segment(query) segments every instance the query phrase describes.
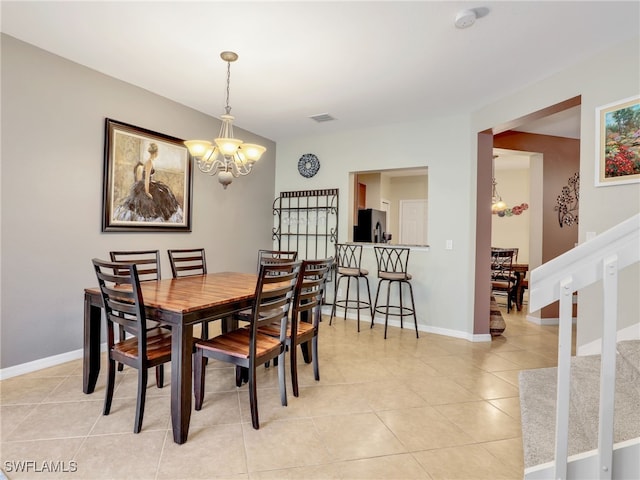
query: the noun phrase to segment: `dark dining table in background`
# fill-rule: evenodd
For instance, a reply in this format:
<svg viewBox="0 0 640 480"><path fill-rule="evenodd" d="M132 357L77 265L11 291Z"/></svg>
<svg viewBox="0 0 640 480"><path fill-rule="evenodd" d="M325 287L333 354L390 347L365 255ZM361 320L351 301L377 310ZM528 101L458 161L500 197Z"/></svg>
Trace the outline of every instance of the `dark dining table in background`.
<svg viewBox="0 0 640 480"><path fill-rule="evenodd" d="M512 269L517 278L515 287L514 288L514 299L517 309L517 311L521 311L522 309L523 298L525 285L524 284L526 275L529 268L529 264L524 264L516 263L512 265Z"/></svg>
<svg viewBox="0 0 640 480"><path fill-rule="evenodd" d="M174 279L140 282L146 311L149 318L170 326L172 331L171 387L171 415L174 441L179 444L185 443L188 436L191 411L192 375L193 326L206 319L215 320L225 320L235 312L251 307L253 303L257 278L256 274L229 272L222 272ZM87 395L94 391L100 368L101 323L103 303L99 288L85 288L84 299L84 344L83 367L83 390ZM228 328L223 323L223 329Z"/></svg>

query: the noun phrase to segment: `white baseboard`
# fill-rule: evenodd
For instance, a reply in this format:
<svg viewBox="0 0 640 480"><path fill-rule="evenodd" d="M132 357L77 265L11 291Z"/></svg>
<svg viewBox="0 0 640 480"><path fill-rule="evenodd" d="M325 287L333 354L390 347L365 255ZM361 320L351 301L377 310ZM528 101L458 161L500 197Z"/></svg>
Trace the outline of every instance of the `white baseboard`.
<svg viewBox="0 0 640 480"><path fill-rule="evenodd" d="M640 470L639 464L637 461L640 450L640 439L636 438L614 444L612 455L613 464L612 468L613 478L628 479L635 479L639 478ZM567 457L567 474L565 478L581 480L588 478L600 478L593 474L598 471L598 450L592 450ZM524 470L524 480L546 480L554 477L555 462L550 462L543 464L529 467Z"/></svg>
<svg viewBox="0 0 640 480"><path fill-rule="evenodd" d="M616 341L618 342L626 340L635 340L640 339L640 323L638 323L617 331ZM576 356L597 355L601 354L601 338L588 343L577 348Z"/></svg>
<svg viewBox="0 0 640 480"><path fill-rule="evenodd" d="M418 322L418 331L451 337L464 339L473 342L490 342L492 338L490 334L470 334L467 332L423 325ZM390 319L387 325L400 328L400 320ZM329 316L331 313L331 306L329 305L323 307L323 315ZM365 323L370 326L370 317L365 313L364 318L361 315L361 323ZM384 319L376 316L374 320L374 325L384 325ZM357 320L357 314L353 312L347 312L347 318L351 320ZM409 319L409 328L414 329L413 321ZM341 314L338 318L344 318L344 314L342 311ZM407 321L404 322L406 329L407 327Z"/></svg>
<svg viewBox="0 0 640 480"><path fill-rule="evenodd" d="M1 369L0 370L0 380L3 380L17 376L52 367L71 361L83 358L83 349L79 349L73 351L44 358L18 365ZM106 343L101 344L101 351L106 351Z"/></svg>
<svg viewBox="0 0 640 480"><path fill-rule="evenodd" d="M545 326L551 326L551 325L555 326L559 325L559 317L542 318L535 316L531 315L527 315L526 319L530 322L538 325ZM572 317L572 323L575 324L577 323L577 317Z"/></svg>

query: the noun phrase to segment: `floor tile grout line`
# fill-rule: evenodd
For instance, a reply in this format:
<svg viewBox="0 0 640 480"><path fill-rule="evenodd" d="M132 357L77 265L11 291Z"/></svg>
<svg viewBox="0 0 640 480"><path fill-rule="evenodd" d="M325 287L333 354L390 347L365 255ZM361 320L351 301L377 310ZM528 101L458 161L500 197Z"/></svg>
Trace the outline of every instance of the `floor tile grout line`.
<svg viewBox="0 0 640 480"><path fill-rule="evenodd" d="M362 381L354 380L350 378L340 383L333 383L328 386L348 386L358 389L365 385L373 385L377 383L384 383L389 381L394 378L393 368L389 368L389 372L384 372L383 377L377 379L366 379ZM449 342L447 357L456 357L456 350L463 352L477 352L478 356L487 355L493 355L499 352L490 348L473 348L468 345L462 345L458 344L457 340L454 339ZM482 369L481 377L488 374L503 382L507 383L511 386L518 388L513 379L513 373L507 372L518 372L529 368L521 367L513 370L507 370L491 371ZM361 355L363 349L378 348L385 344L380 342L367 339L367 342L362 342L358 345L359 353L357 357L358 361L366 362L374 358L373 356ZM477 402L483 401L495 408L515 421L518 420L511 416L503 409L493 404L499 400L512 399L516 396L502 396L494 398L479 398ZM290 419L284 418L278 418L270 420L275 422L286 421L299 421L305 419L311 419L317 433L317 420L322 416L317 416L311 411L308 415L296 417ZM41 401L37 403L29 403L21 405L29 405L35 408L43 404L46 406L64 403L74 402L75 400L64 400L52 402L49 396L46 401ZM242 407L240 401L240 395L247 392L236 390L236 399L240 415L240 425L251 428L250 423L242 422ZM370 412L374 413L380 420L381 411L388 411L388 409L375 408L371 401L366 401L367 405ZM519 344L521 338L523 343L528 339L522 338L529 335L522 335L522 330L518 329L514 329L510 339L516 339ZM484 446L491 443L509 440L513 441L520 438L518 435L513 437L501 439L493 441L482 441L472 443ZM310 393L315 392L314 388L318 387L322 388L327 386L327 383L317 384L310 382L309 385L303 386ZM167 427L163 442L162 452L170 444L171 438L167 436L170 431L170 426L167 422ZM536 353L544 355L544 350L537 348L537 344L531 348L527 348L525 344L520 350L528 351L530 353ZM246 439L243 435L244 458L247 468L247 476L253 472L248 472L248 456ZM557 334L551 333L547 333L543 335L536 335L540 337L548 336L552 343L557 338ZM159 459L156 468L155 477L150 478L160 478L161 459ZM400 354L400 349L396 352L387 352L389 361L393 361L394 357ZM388 457L401 454L394 454L392 455L372 455L362 459L363 460L381 457ZM417 359L422 363L429 367L430 365L423 360L429 358L434 358L423 355ZM437 412L437 407L442 405L431 405L425 399L425 407L435 408ZM425 377L438 377L449 376L444 373L439 375L425 375ZM475 393L476 390L468 388L463 385L459 385L463 389ZM328 465L339 462L334 462L330 461L317 464L319 465ZM459 402L452 400L449 405L467 403L471 402ZM340 351L341 346L332 349L331 354ZM470 365L474 360L470 354L467 359ZM89 435L78 438L83 438L82 446L87 440ZM348 341L345 340L339 344L347 345ZM349 341L353 339L355 335L349 335ZM419 462L417 462L421 467L423 471L425 467ZM343 332L338 332L333 338L337 337ZM335 361L333 365L340 365L340 362ZM90 431L94 431L95 427L95 422ZM412 452L407 452L412 454L415 460L416 455ZM502 378L498 373L504 372ZM30 410L29 415L33 414L33 409ZM491 457L499 458L492 453ZM326 451L326 443L323 441L324 447ZM347 463L356 460L346 460ZM532 337L532 340L536 341L536 337ZM203 428L216 427L214 425ZM392 433L399 442L399 438ZM242 431L244 436L245 431L243 427ZM550 332L550 330L542 330L546 332ZM323 357L327 354L323 351ZM59 390L59 384L55 387ZM509 325L506 330L509 332ZM494 447L494 451L499 452ZM357 412L360 413L369 413L367 412ZM512 379L510 381L504 379ZM222 392L214 392L217 393L224 393ZM328 359L330 357L324 357ZM395 408L389 408L392 410ZM507 322L509 322L507 317ZM546 348L551 348L547 346ZM323 415L327 416L328 414Z"/></svg>
<svg viewBox="0 0 640 480"><path fill-rule="evenodd" d="M167 445L167 439L170 438L172 439L172 431L169 429L167 429L164 436L163 442L158 459L156 466L156 472L155 470L154 480L157 480L160 474L162 462L165 453L165 449Z"/></svg>

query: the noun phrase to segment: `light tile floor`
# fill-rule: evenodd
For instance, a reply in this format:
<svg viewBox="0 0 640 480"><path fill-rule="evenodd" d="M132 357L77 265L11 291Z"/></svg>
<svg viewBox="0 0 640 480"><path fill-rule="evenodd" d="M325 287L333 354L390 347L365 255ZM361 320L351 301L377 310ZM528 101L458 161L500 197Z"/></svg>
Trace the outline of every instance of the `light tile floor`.
<svg viewBox="0 0 640 480"><path fill-rule="evenodd" d="M300 397L293 397L289 386L288 408L280 406L275 369L260 369L258 380L261 430L251 428L247 387L235 388L233 369L212 361L208 366L205 401L201 412L193 412L188 443L178 446L172 441L168 387L157 389L151 373L142 433L132 434L137 373L131 369L117 374L117 385L110 416L102 416L105 377L101 375L94 395L82 394L82 366L79 360L0 382L0 465L9 479L191 479L218 478L241 479L519 479L524 475L518 391L518 371L556 365L557 328L527 323L524 312L505 313L506 331L491 342L478 343L425 333L417 340L413 328L391 328L386 341L380 324L357 333L355 321L338 319L330 327L327 317L321 325L320 344L321 382L314 382L311 365L300 364Z"/></svg>

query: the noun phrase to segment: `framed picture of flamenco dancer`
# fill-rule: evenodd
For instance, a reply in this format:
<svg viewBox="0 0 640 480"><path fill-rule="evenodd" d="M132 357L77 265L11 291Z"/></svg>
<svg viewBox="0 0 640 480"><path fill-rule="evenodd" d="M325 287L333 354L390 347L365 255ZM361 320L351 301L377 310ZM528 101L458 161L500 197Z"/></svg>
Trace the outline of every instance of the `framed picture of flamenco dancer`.
<svg viewBox="0 0 640 480"><path fill-rule="evenodd" d="M180 232L191 231L191 201L192 173L189 153L182 140L107 118L105 125L104 174L103 187L103 217L102 232L127 231L176 231Z"/></svg>

